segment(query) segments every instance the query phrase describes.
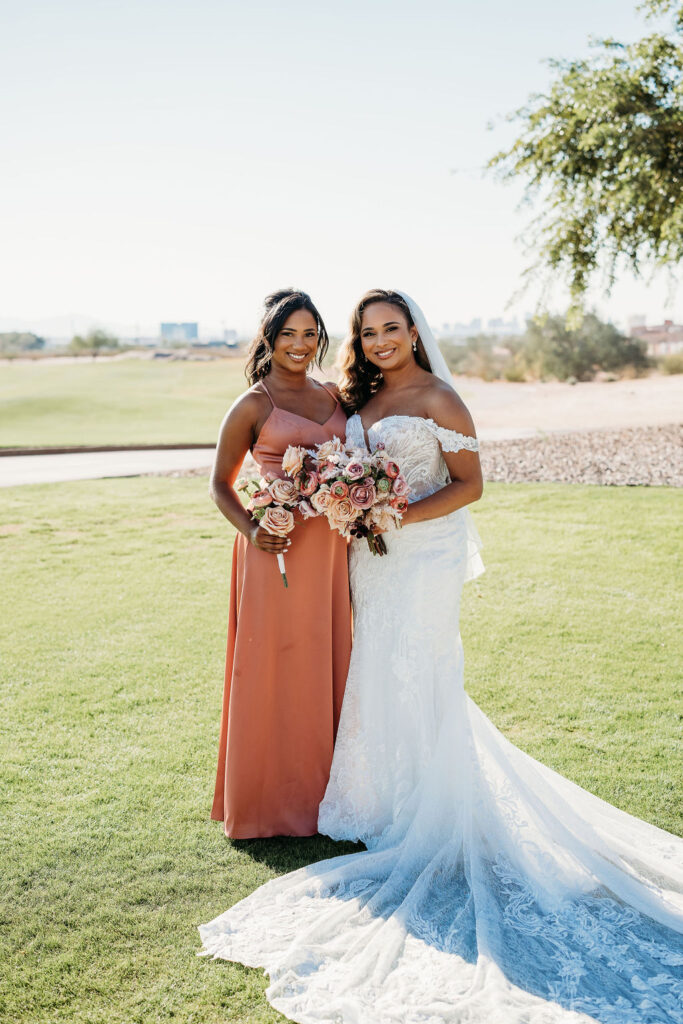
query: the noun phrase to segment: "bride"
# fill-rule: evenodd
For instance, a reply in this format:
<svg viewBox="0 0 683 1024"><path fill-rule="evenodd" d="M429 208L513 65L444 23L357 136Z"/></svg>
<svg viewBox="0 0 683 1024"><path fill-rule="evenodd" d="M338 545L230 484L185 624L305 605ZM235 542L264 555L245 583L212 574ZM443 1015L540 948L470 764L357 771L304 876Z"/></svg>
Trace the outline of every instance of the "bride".
<svg viewBox="0 0 683 1024"><path fill-rule="evenodd" d="M683 1024L683 841L614 808L532 759L509 743L466 695L458 620L463 583L482 571L477 536L465 507L482 493L477 448L469 414L451 387L448 370L419 307L403 293L375 291L363 297L354 313L341 387L358 411L348 420L347 442L370 449L382 443L401 465L413 492L402 530L385 535L388 556L374 559L363 542L349 549L355 640L329 784L320 808L319 829L335 838L362 839L368 851L330 859L271 881L200 930L205 954L265 968L270 977L269 1002L289 1018L302 1024L609 1024Z"/></svg>

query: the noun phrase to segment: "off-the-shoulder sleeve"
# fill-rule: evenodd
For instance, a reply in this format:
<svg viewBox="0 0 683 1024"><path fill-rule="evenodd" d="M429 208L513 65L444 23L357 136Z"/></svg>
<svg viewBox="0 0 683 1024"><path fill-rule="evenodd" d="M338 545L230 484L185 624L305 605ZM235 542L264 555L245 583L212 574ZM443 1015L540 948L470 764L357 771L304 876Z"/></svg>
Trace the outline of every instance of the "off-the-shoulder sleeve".
<svg viewBox="0 0 683 1024"><path fill-rule="evenodd" d="M477 438L465 435L464 434L441 427L432 419L426 419L426 423L433 434L438 440L443 451L448 452L455 453L461 450L466 450L474 452L479 452L479 442Z"/></svg>

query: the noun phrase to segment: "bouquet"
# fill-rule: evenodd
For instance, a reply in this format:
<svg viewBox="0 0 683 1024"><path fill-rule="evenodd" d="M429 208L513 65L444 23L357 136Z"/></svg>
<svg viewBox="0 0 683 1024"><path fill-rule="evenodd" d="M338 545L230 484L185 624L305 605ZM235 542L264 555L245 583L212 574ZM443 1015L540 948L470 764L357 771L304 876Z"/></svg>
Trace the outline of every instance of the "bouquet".
<svg viewBox="0 0 683 1024"><path fill-rule="evenodd" d="M278 536L286 536L294 529L295 523L294 513L299 505L299 492L296 484L291 478L263 477L259 480L240 478L236 484L236 490L248 496L247 510L252 513L252 518L268 533ZM284 585L288 587L283 553L278 553L276 557Z"/></svg>
<svg viewBox="0 0 683 1024"><path fill-rule="evenodd" d="M286 536L295 528L297 512L303 520L319 516L326 517L330 527L346 537L365 537L373 554L386 554L386 548L382 536L374 533L374 528L384 531L400 527L402 516L408 506L409 487L397 463L390 458L381 443L371 455L359 449L346 447L339 438L335 437L311 449L289 445L281 461L285 477L267 476L256 479L239 478L235 489L248 495L247 509L262 528L273 535ZM276 555L284 586L288 586L283 553Z"/></svg>
<svg viewBox="0 0 683 1024"><path fill-rule="evenodd" d="M315 452L301 447L290 446L284 454L282 466L299 491L298 509L305 519L321 514L326 517L331 528L348 537L365 537L373 554L383 554L387 552L382 536L374 533L374 528L384 531L400 527L402 516L408 506L409 487L396 462L392 460L381 443L372 455L357 448L346 447L338 437L316 446Z"/></svg>

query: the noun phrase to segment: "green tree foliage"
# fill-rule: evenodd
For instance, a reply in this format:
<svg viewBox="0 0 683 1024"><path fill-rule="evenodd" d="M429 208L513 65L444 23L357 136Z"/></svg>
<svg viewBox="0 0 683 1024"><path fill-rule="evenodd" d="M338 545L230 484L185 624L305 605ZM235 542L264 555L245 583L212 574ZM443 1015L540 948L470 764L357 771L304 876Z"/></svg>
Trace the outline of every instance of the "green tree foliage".
<svg viewBox="0 0 683 1024"><path fill-rule="evenodd" d="M77 335L73 337L69 345L69 349L73 352L89 352L96 353L100 351L119 347L119 342L117 338L103 330L97 329L91 329L85 336Z"/></svg>
<svg viewBox="0 0 683 1024"><path fill-rule="evenodd" d="M527 200L539 202L541 211L532 222L529 249L534 259L525 274L567 281L576 310L599 269L605 271L608 292L621 265L638 274L644 267L675 267L683 258L683 4L680 0L647 0L639 6L647 16L672 15L670 32L653 32L631 45L604 38L593 42L594 54L587 60L549 62L554 75L548 92L531 97L527 105L510 115L510 120L521 122L521 133L510 149L496 154L489 163L506 179L525 178Z"/></svg>
<svg viewBox="0 0 683 1024"><path fill-rule="evenodd" d="M449 339L441 342L441 348L449 368L453 373L490 380L495 380L505 376L510 364L511 356L520 345L520 339L495 336L482 333L465 339Z"/></svg>
<svg viewBox="0 0 683 1024"><path fill-rule="evenodd" d="M614 325L601 321L593 312L584 316L579 326L569 329L566 316L555 316L529 322L518 357L533 377L554 377L564 381L570 378L583 381L592 379L598 370L618 372L628 365L637 371L644 370L648 364L644 342L624 336Z"/></svg>
<svg viewBox="0 0 683 1024"><path fill-rule="evenodd" d="M45 339L31 333L10 332L0 334L0 352L7 354L16 354L24 352L41 351L45 346Z"/></svg>
<svg viewBox="0 0 683 1024"><path fill-rule="evenodd" d="M503 378L512 381L545 378L591 380L599 370L617 374L628 367L638 372L644 371L649 365L644 342L624 336L614 325L603 321L593 313L586 313L576 326L570 326L566 314L530 320L523 335L502 337L482 334L465 339L442 341L441 347L450 369L454 373L491 380Z"/></svg>

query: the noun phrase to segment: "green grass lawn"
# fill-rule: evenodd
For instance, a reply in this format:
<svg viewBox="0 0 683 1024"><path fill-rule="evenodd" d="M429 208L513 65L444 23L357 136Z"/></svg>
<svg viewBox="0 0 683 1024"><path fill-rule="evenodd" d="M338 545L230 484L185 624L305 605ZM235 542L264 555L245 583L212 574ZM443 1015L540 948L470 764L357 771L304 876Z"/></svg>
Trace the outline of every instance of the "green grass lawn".
<svg viewBox="0 0 683 1024"><path fill-rule="evenodd" d="M156 443L214 443L222 417L236 396L246 388L243 359L234 358L209 362L128 360L99 362L5 362L0 365L0 447L13 447Z"/></svg>
<svg viewBox="0 0 683 1024"><path fill-rule="evenodd" d="M265 1004L263 976L240 966L197 958L197 924L207 921L275 874L349 848L323 839L229 842L209 816L215 767L227 610L231 531L209 502L204 479L140 478L18 488L3 491L0 506L2 736L1 840L0 1019L15 1024L151 1024L155 1022L263 1024L284 1019ZM466 588L463 629L469 693L516 744L612 803L682 835L680 635L676 627L676 529L682 515L680 492L664 489L591 488L556 485L490 485L476 517L485 543L486 575Z"/></svg>

